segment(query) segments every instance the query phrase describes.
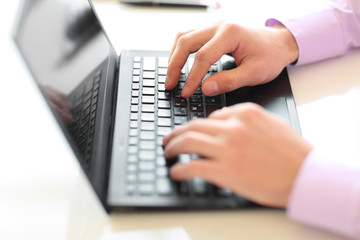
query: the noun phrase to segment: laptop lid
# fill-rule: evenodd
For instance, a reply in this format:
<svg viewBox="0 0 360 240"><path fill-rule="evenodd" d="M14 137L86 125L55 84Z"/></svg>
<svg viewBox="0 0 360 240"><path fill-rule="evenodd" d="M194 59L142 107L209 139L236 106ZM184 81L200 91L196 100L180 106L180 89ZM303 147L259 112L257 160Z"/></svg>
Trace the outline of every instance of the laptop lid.
<svg viewBox="0 0 360 240"><path fill-rule="evenodd" d="M101 201L105 203L108 165L109 142L111 138L111 116L113 97L114 81L116 74L118 58L88 0L23 0L20 7L14 33L14 38L19 50L62 130Z"/></svg>

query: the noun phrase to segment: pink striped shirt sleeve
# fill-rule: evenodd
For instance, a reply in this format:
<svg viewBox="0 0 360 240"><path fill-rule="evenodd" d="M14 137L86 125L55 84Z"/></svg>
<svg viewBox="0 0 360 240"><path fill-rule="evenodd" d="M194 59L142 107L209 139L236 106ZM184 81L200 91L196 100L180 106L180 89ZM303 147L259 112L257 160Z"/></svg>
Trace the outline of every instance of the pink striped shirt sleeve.
<svg viewBox="0 0 360 240"><path fill-rule="evenodd" d="M360 239L360 159L332 159L313 150L305 160L297 176L288 204L287 213L290 218L306 224L329 230L353 238ZM265 25L270 26L280 22L290 30L296 39L299 49L299 57L296 64L300 65L335 57L345 54L349 50L360 46L360 0L334 0L326 2L323 6L304 13L296 17L287 17L283 19L268 19Z"/></svg>

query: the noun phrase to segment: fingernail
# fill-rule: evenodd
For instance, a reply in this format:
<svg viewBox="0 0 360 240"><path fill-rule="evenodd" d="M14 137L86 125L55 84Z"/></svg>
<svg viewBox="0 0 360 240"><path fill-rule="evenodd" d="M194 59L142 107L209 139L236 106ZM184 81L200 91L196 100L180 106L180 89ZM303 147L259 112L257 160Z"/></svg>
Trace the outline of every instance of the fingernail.
<svg viewBox="0 0 360 240"><path fill-rule="evenodd" d="M218 85L216 81L209 81L205 83L204 84L202 87L202 91L207 95L217 95L219 91L219 89Z"/></svg>

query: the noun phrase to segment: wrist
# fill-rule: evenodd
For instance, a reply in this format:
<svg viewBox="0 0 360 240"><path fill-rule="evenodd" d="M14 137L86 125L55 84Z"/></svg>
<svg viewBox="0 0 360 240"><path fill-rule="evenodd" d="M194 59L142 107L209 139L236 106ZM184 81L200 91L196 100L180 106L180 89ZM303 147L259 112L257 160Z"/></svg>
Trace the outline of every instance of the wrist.
<svg viewBox="0 0 360 240"><path fill-rule="evenodd" d="M283 46L285 51L284 56L286 56L286 60L287 64L295 64L299 56L299 49L296 40L293 35L283 24L279 23L276 24L271 27L275 29L276 29L279 35L279 38Z"/></svg>

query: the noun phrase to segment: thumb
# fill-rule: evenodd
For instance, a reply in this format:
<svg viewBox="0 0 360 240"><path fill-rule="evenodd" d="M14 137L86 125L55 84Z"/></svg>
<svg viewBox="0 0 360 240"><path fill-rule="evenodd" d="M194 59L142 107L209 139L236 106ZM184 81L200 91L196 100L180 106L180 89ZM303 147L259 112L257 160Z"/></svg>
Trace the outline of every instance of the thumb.
<svg viewBox="0 0 360 240"><path fill-rule="evenodd" d="M256 73L251 65L244 62L236 68L216 73L204 80L202 87L202 91L205 95L210 96L214 96L223 93L227 92L232 91L240 87L250 85L256 85L255 79Z"/></svg>

